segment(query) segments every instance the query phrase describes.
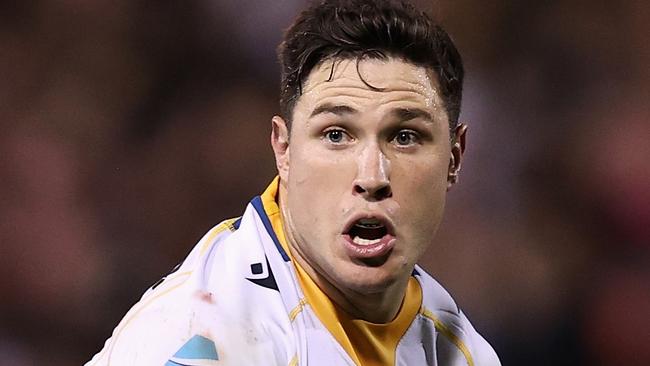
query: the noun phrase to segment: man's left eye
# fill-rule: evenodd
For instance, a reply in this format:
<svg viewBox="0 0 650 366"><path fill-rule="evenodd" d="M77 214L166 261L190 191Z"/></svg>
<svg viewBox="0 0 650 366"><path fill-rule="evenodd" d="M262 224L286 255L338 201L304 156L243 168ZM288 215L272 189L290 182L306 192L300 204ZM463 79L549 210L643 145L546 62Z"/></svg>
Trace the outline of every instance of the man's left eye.
<svg viewBox="0 0 650 366"><path fill-rule="evenodd" d="M396 144L402 146L406 146L414 144L419 142L418 135L414 131L408 130L400 130L395 136L393 140L394 140Z"/></svg>

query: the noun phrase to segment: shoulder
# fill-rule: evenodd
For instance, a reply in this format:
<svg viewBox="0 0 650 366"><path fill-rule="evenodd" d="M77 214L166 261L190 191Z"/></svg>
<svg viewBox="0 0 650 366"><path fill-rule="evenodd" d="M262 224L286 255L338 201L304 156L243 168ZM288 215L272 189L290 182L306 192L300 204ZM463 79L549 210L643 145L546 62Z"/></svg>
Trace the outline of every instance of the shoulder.
<svg viewBox="0 0 650 366"><path fill-rule="evenodd" d="M415 276L422 288L423 300L420 314L434 327L437 335L437 346L439 357L443 364L456 365L452 359L463 359L462 364L481 366L501 366L500 362L492 346L478 333L447 290L432 277L421 268L417 266Z"/></svg>
<svg viewBox="0 0 650 366"><path fill-rule="evenodd" d="M279 354L272 344L266 342L261 316L270 317L284 314L282 302L276 291L271 291L250 280L259 269L266 269L264 249L260 243L254 227L237 219L231 219L214 226L193 248L183 262L146 292L138 302L128 312L117 327L103 349L88 365L118 364L123 365L148 364L163 364L175 357L184 355L186 350L202 350L200 354L190 356L200 356L206 359L228 356L255 365L259 357ZM258 304L265 304L261 310Z"/></svg>
<svg viewBox="0 0 650 366"><path fill-rule="evenodd" d="M140 363L144 364L165 363L174 352L192 339L191 329L188 329L190 314L188 305L197 288L198 278L202 277L211 256L212 250L232 233L234 220L225 220L208 231L191 250L187 257L146 291L137 303L133 305L113 331L112 336L107 340L103 349L86 365L133 364Z"/></svg>

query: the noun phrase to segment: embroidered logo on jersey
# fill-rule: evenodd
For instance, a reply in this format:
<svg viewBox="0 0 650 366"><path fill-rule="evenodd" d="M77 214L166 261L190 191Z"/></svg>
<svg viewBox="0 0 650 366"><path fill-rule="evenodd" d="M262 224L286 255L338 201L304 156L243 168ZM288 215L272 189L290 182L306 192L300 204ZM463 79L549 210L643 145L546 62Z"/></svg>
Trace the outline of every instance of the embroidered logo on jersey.
<svg viewBox="0 0 650 366"><path fill-rule="evenodd" d="M198 335L196 335L187 342L166 362L164 366L210 366L217 365L218 357L216 347L213 341L205 337Z"/></svg>
<svg viewBox="0 0 650 366"><path fill-rule="evenodd" d="M269 263L268 258L266 258L266 269L262 263L255 263L250 265L252 276L245 278L249 281L263 287L278 291L278 287Z"/></svg>

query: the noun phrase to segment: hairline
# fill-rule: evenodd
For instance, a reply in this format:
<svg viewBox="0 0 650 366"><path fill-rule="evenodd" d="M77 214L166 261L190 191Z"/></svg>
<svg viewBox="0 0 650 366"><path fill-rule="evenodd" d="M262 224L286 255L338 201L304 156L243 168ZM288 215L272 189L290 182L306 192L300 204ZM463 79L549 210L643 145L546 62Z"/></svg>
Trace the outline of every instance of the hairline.
<svg viewBox="0 0 650 366"><path fill-rule="evenodd" d="M448 108L445 104L445 100L441 95L441 88L438 73L430 66L426 64L414 62L398 52L390 52L382 50L376 50L372 49L346 55L343 55L338 52L325 56L311 67L307 75L300 73L299 88L299 92L296 97L291 101L290 116L284 116L287 120L287 127L290 133L294 118L295 108L301 97L305 94L303 91L314 71L321 67L328 61L332 61L332 72L329 79L324 82L330 82L333 75L334 68L336 67L337 61L356 60L357 66L357 73L362 82L372 89L381 90L381 88L374 87L366 82L360 72L358 66L360 62L367 58L382 60L391 60L400 61L416 67L422 67L429 77L429 81L436 96L437 102L443 110L450 132L457 128L460 122L456 121L452 125L449 114Z"/></svg>

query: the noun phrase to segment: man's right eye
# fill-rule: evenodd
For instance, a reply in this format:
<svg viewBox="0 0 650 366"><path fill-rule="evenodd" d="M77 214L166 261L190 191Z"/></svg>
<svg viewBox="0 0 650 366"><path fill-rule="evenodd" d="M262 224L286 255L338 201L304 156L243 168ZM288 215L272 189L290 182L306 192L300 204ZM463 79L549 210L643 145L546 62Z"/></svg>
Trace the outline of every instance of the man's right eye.
<svg viewBox="0 0 650 366"><path fill-rule="evenodd" d="M335 143L337 144L342 142L345 137L345 132L341 130L330 130L325 132L325 136L329 141L330 142Z"/></svg>

